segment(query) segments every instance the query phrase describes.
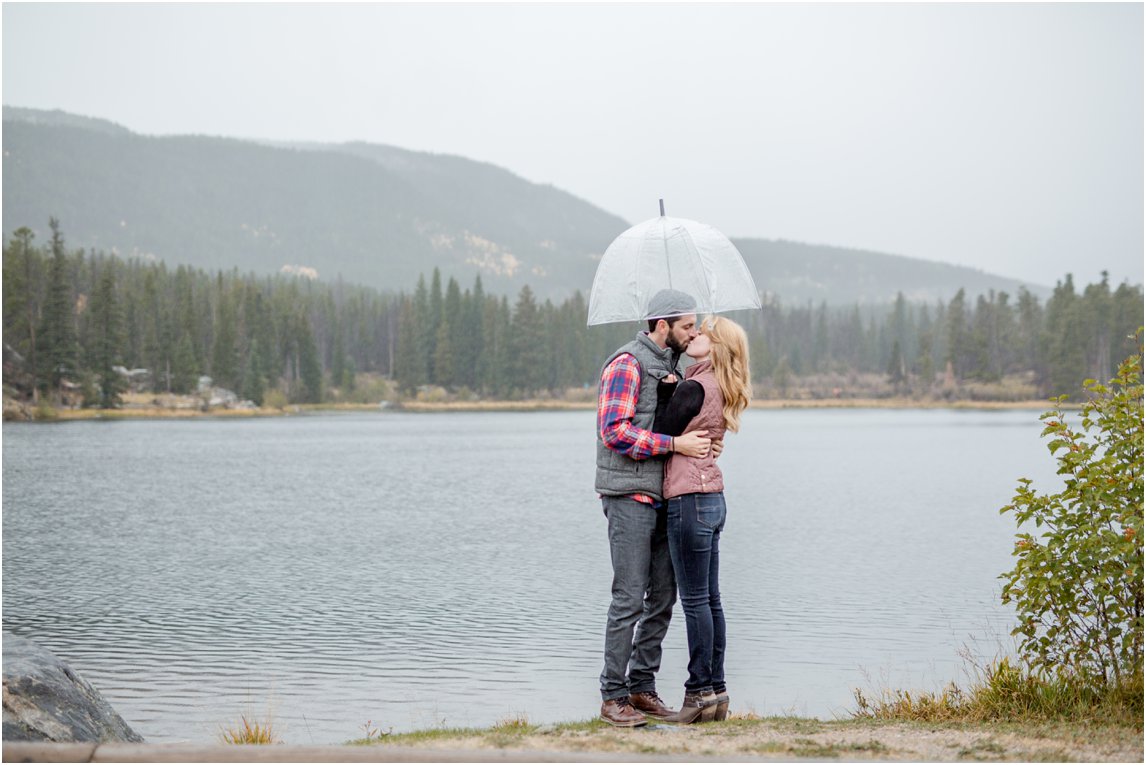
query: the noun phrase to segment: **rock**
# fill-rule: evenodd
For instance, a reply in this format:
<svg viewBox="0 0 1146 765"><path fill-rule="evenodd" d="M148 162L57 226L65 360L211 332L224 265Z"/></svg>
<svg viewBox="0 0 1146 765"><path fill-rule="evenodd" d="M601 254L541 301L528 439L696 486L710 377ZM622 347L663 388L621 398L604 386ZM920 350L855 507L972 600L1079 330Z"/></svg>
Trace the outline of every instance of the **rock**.
<svg viewBox="0 0 1146 765"><path fill-rule="evenodd" d="M21 637L3 632L3 741L85 742L143 742L143 738L133 731L96 690L67 665L46 650Z"/></svg>
<svg viewBox="0 0 1146 765"><path fill-rule="evenodd" d="M6 394L3 399L3 421L28 421L34 419L33 410L27 403L8 397Z"/></svg>

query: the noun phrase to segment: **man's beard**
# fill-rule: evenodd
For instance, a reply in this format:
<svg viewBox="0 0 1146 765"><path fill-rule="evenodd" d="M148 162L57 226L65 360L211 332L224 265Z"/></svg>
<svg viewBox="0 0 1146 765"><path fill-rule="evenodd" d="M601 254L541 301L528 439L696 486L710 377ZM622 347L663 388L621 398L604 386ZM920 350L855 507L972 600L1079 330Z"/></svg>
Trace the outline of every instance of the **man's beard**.
<svg viewBox="0 0 1146 765"><path fill-rule="evenodd" d="M686 340L683 344L672 335L670 334L666 339L666 345L678 355L684 353L685 350L690 341Z"/></svg>

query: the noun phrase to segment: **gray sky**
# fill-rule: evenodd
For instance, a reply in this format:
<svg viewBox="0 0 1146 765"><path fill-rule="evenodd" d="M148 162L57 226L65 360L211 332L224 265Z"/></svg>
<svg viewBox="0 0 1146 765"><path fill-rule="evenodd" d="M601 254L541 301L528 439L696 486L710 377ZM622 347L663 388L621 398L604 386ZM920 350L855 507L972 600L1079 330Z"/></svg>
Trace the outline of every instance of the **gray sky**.
<svg viewBox="0 0 1146 765"><path fill-rule="evenodd" d="M1072 271L1079 282L1094 281L1105 267L1114 282L1143 280L1143 5L456 5L47 5L3 4L3 103L104 117L147 134L195 133L269 139L373 142L464 156L500 165L532 181L552 184L634 222L655 216L662 195L669 214L709 222L732 236L758 236L870 249L960 264L1048 285Z"/></svg>

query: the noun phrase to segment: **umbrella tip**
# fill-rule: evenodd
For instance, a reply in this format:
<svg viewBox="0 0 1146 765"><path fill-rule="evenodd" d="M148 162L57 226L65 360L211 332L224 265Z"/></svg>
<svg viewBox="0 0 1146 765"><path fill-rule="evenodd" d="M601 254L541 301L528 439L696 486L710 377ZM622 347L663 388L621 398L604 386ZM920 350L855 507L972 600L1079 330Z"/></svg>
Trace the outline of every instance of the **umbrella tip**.
<svg viewBox="0 0 1146 765"><path fill-rule="evenodd" d="M659 200L660 216L662 217L666 216L665 215L664 203L663 198Z"/></svg>

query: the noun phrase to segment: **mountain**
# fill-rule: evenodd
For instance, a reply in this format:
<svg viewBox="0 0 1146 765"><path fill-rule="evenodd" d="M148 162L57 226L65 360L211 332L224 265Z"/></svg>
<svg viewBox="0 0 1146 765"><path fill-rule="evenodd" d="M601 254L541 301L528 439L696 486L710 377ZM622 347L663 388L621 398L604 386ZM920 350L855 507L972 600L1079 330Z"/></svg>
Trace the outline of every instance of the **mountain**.
<svg viewBox="0 0 1146 765"><path fill-rule="evenodd" d="M26 225L43 238L50 215L59 219L69 244L209 268L277 272L285 266L310 267L326 280L335 278L387 288L409 288L436 265L468 286L480 271L488 291L515 291L528 282L540 295L567 295L573 286L589 286L597 257L626 222L560 190L527 182L502 169L465 159L362 144L280 148L246 141L202 136L155 137L91 128L73 118L52 120L52 113L4 108L3 219L5 236Z"/></svg>
<svg viewBox="0 0 1146 765"><path fill-rule="evenodd" d="M1006 292L1014 296L1022 286L1043 300L1053 292L1050 288L994 275L977 269L890 254L822 245L813 245L783 240L733 239L748 266L759 289L776 295L785 304L826 301L829 305L848 305L854 303L881 303L893 301L899 291L910 301L949 300L962 287L969 296L984 294L991 290Z"/></svg>
<svg viewBox="0 0 1146 765"><path fill-rule="evenodd" d="M313 268L324 281L338 278L386 289L412 289L418 277L437 267L467 287L480 272L487 292L513 294L527 283L539 296L561 300L577 289L588 292L600 254L629 223L553 186L531 183L502 168L460 157L417 152L376 144L273 143L204 136L144 136L105 121L67 113L3 107L3 231L6 240L17 227L28 226L44 242L49 216L59 219L68 244L203 268L273 273L288 268ZM913 298L949 297L961 286L974 293L991 288L1013 292L1019 283L967 268L878 253L773 240L736 240L760 289L776 293L785 303L827 300L834 304L891 301L898 290Z"/></svg>

